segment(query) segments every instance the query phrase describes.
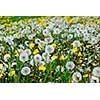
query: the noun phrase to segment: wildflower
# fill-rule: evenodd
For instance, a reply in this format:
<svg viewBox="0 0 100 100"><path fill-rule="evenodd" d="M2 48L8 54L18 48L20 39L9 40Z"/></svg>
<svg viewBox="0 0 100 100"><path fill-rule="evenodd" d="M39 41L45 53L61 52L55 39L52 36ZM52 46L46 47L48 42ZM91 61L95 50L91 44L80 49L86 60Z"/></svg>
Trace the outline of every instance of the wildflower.
<svg viewBox="0 0 100 100"><path fill-rule="evenodd" d="M65 33L61 35L62 38L66 38L67 34Z"/></svg>
<svg viewBox="0 0 100 100"><path fill-rule="evenodd" d="M0 69L4 68L3 67L3 64L1 62L0 64Z"/></svg>
<svg viewBox="0 0 100 100"><path fill-rule="evenodd" d="M53 34L60 34L60 29L59 28L55 28Z"/></svg>
<svg viewBox="0 0 100 100"><path fill-rule="evenodd" d="M82 55L81 51L80 53L79 51L78 56L81 57Z"/></svg>
<svg viewBox="0 0 100 100"><path fill-rule="evenodd" d="M30 61L30 65L34 66L32 65L34 65L34 61L33 59Z"/></svg>
<svg viewBox="0 0 100 100"><path fill-rule="evenodd" d="M73 52L76 53L80 50L77 48L73 48Z"/></svg>
<svg viewBox="0 0 100 100"><path fill-rule="evenodd" d="M73 37L72 33L71 35L70 33L67 37L68 40L71 40Z"/></svg>
<svg viewBox="0 0 100 100"><path fill-rule="evenodd" d="M83 40L84 41L89 41L90 39L90 35L91 34L87 33L82 34L84 35Z"/></svg>
<svg viewBox="0 0 100 100"><path fill-rule="evenodd" d="M33 39L34 35L35 34L30 34L29 36L28 34L28 39L31 40Z"/></svg>
<svg viewBox="0 0 100 100"><path fill-rule="evenodd" d="M54 47L51 45L47 45L45 48L45 52L48 53L53 53L54 51Z"/></svg>
<svg viewBox="0 0 100 100"><path fill-rule="evenodd" d="M30 49L34 48L35 44L34 43L30 43L29 46Z"/></svg>
<svg viewBox="0 0 100 100"><path fill-rule="evenodd" d="M45 38L45 42L50 43L54 42L53 41L53 37L49 36L51 37Z"/></svg>
<svg viewBox="0 0 100 100"><path fill-rule="evenodd" d="M31 71L29 67L23 67L21 70L21 74L25 76L30 74Z"/></svg>
<svg viewBox="0 0 100 100"><path fill-rule="evenodd" d="M99 83L99 78L94 76L91 76L90 81L90 83Z"/></svg>
<svg viewBox="0 0 100 100"><path fill-rule="evenodd" d="M31 50L29 49L25 49L25 52L29 55L31 55Z"/></svg>
<svg viewBox="0 0 100 100"><path fill-rule="evenodd" d="M92 74L97 77L100 77L100 67L95 67L93 70Z"/></svg>
<svg viewBox="0 0 100 100"><path fill-rule="evenodd" d="M76 40L73 42L73 47L75 48L80 47L80 41Z"/></svg>
<svg viewBox="0 0 100 100"><path fill-rule="evenodd" d="M92 37L90 41L91 44L93 45L97 43L98 41L96 37Z"/></svg>
<svg viewBox="0 0 100 100"><path fill-rule="evenodd" d="M89 75L90 74L85 74L84 73L83 78L87 78Z"/></svg>
<svg viewBox="0 0 100 100"><path fill-rule="evenodd" d="M46 64L44 63L46 62L43 61L39 62L40 67L41 66L44 66Z"/></svg>
<svg viewBox="0 0 100 100"><path fill-rule="evenodd" d="M0 79L4 76L2 75L4 74L0 73Z"/></svg>
<svg viewBox="0 0 100 100"><path fill-rule="evenodd" d="M23 62L25 62L29 60L28 54L24 51L21 53L20 52L19 60Z"/></svg>
<svg viewBox="0 0 100 100"><path fill-rule="evenodd" d="M39 53L39 50L37 49L36 48L33 52L34 55Z"/></svg>
<svg viewBox="0 0 100 100"><path fill-rule="evenodd" d="M46 36L50 36L50 34L49 30L45 29L44 31L43 29L43 35Z"/></svg>
<svg viewBox="0 0 100 100"><path fill-rule="evenodd" d="M72 81L74 82L78 82L82 80L82 76L80 72L74 72L72 76Z"/></svg>
<svg viewBox="0 0 100 100"><path fill-rule="evenodd" d="M15 75L15 71L13 70L9 72L8 75L9 76L14 76Z"/></svg>
<svg viewBox="0 0 100 100"><path fill-rule="evenodd" d="M73 70L75 66L74 62L70 61L71 62L67 62L66 67L68 70Z"/></svg>
<svg viewBox="0 0 100 100"><path fill-rule="evenodd" d="M34 54L34 61L37 63L41 62L42 58L40 54L36 54L35 56Z"/></svg>
<svg viewBox="0 0 100 100"><path fill-rule="evenodd" d="M49 58L49 54L45 52L42 54L42 58L45 60L48 60Z"/></svg>
<svg viewBox="0 0 100 100"><path fill-rule="evenodd" d="M93 45L86 45L86 48L89 48Z"/></svg>
<svg viewBox="0 0 100 100"><path fill-rule="evenodd" d="M47 68L43 66L39 66L39 68L38 69L42 71L45 71L46 69Z"/></svg>
<svg viewBox="0 0 100 100"><path fill-rule="evenodd" d="M32 43L29 44L29 41L25 41L25 44L27 47L28 45L30 49L30 46L29 45Z"/></svg>
<svg viewBox="0 0 100 100"><path fill-rule="evenodd" d="M58 46L54 43L50 44L55 48Z"/></svg>
<svg viewBox="0 0 100 100"><path fill-rule="evenodd" d="M9 61L7 60L11 57L10 56L9 54L5 54L4 56L4 60L7 61Z"/></svg>
<svg viewBox="0 0 100 100"><path fill-rule="evenodd" d="M38 38L36 38L35 41L36 44L38 44L42 41Z"/></svg>
<svg viewBox="0 0 100 100"><path fill-rule="evenodd" d="M50 58L53 60L57 59L57 57L58 56L54 55Z"/></svg>
<svg viewBox="0 0 100 100"><path fill-rule="evenodd" d="M80 64L83 62L82 58L81 60L80 58L77 63Z"/></svg>
<svg viewBox="0 0 100 100"><path fill-rule="evenodd" d="M17 58L19 55L17 50L16 49L14 53Z"/></svg>
<svg viewBox="0 0 100 100"><path fill-rule="evenodd" d="M48 44L46 43L48 42L42 41L39 43L37 44L42 48L44 48L45 44Z"/></svg>
<svg viewBox="0 0 100 100"><path fill-rule="evenodd" d="M64 60L64 56L62 54L59 58L59 60Z"/></svg>
<svg viewBox="0 0 100 100"><path fill-rule="evenodd" d="M100 41L100 32L97 36L98 41Z"/></svg>
<svg viewBox="0 0 100 100"><path fill-rule="evenodd" d="M0 52L4 52L4 47L2 46L0 46Z"/></svg>

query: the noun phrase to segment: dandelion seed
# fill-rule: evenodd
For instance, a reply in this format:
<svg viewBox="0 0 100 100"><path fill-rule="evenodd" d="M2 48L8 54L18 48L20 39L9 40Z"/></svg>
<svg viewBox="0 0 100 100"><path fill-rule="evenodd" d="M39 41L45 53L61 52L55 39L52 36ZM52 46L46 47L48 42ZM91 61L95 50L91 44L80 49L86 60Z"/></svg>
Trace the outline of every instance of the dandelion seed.
<svg viewBox="0 0 100 100"><path fill-rule="evenodd" d="M40 54L36 54L34 57L34 61L37 63L41 62L42 58Z"/></svg>
<svg viewBox="0 0 100 100"><path fill-rule="evenodd" d="M19 59L19 60L23 62L23 63L29 60L28 54L24 51L20 54Z"/></svg>
<svg viewBox="0 0 100 100"><path fill-rule="evenodd" d="M72 33L71 35L70 33L67 37L68 40L71 40L73 37Z"/></svg>
<svg viewBox="0 0 100 100"><path fill-rule="evenodd" d="M31 70L29 67L23 67L21 70L21 74L25 76L30 74Z"/></svg>
<svg viewBox="0 0 100 100"><path fill-rule="evenodd" d="M50 43L54 42L53 41L53 37L49 36L51 37L45 38L45 42Z"/></svg>
<svg viewBox="0 0 100 100"><path fill-rule="evenodd" d="M94 76L91 76L90 81L90 83L99 83L99 78Z"/></svg>
<svg viewBox="0 0 100 100"><path fill-rule="evenodd" d="M100 67L95 67L93 70L92 74L97 77L100 77Z"/></svg>
<svg viewBox="0 0 100 100"><path fill-rule="evenodd" d="M4 57L4 61L8 61L10 57L10 55L9 54L5 54Z"/></svg>
<svg viewBox="0 0 100 100"><path fill-rule="evenodd" d="M49 56L51 56L47 53L45 51L42 55L42 57L43 59L48 61L49 60Z"/></svg>
<svg viewBox="0 0 100 100"><path fill-rule="evenodd" d="M66 67L68 70L73 70L75 66L74 62L70 61L71 62L67 62Z"/></svg>
<svg viewBox="0 0 100 100"><path fill-rule="evenodd" d="M35 41L36 44L38 44L42 41L38 38L36 38Z"/></svg>
<svg viewBox="0 0 100 100"><path fill-rule="evenodd" d="M72 76L73 83L74 82L78 82L82 80L82 76L80 72L74 72Z"/></svg>
<svg viewBox="0 0 100 100"><path fill-rule="evenodd" d="M31 55L31 50L29 49L25 49L24 53L25 52L28 54L26 55Z"/></svg>
<svg viewBox="0 0 100 100"><path fill-rule="evenodd" d="M53 53L54 51L54 47L51 45L47 45L45 48L45 52L48 53Z"/></svg>
<svg viewBox="0 0 100 100"><path fill-rule="evenodd" d="M73 47L75 48L76 47L80 47L80 41L76 40L73 42Z"/></svg>

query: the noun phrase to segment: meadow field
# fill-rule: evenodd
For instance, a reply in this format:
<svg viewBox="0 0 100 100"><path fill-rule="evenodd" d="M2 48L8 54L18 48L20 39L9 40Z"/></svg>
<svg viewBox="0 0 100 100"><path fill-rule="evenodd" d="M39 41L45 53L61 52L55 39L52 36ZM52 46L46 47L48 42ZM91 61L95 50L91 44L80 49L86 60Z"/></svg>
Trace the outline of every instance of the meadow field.
<svg viewBox="0 0 100 100"><path fill-rule="evenodd" d="M100 17L98 16L0 16L0 83L99 83L100 81Z"/></svg>

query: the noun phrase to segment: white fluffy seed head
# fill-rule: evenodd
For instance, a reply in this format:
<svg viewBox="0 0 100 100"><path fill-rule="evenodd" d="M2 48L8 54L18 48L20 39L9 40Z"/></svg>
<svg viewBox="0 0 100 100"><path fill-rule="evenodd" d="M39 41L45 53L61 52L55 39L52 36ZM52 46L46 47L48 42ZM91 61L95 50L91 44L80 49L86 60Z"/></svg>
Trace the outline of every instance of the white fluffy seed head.
<svg viewBox="0 0 100 100"><path fill-rule="evenodd" d="M48 53L49 53L49 54L54 52L54 47L51 45L47 45L45 48L45 52Z"/></svg>
<svg viewBox="0 0 100 100"><path fill-rule="evenodd" d="M31 71L29 67L23 67L21 70L21 74L25 76L30 74Z"/></svg>

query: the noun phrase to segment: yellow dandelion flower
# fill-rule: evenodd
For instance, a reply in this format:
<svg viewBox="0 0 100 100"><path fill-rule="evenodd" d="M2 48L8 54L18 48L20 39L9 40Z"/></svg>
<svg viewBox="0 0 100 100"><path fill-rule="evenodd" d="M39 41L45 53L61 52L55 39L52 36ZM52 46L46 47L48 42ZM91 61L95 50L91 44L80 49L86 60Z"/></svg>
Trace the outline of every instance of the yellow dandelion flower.
<svg viewBox="0 0 100 100"><path fill-rule="evenodd" d="M57 45L54 43L51 44L55 49Z"/></svg>
<svg viewBox="0 0 100 100"><path fill-rule="evenodd" d="M59 58L59 60L64 60L64 56L62 54Z"/></svg>
<svg viewBox="0 0 100 100"><path fill-rule="evenodd" d="M81 51L80 53L79 51L78 56L81 57L82 55Z"/></svg>
<svg viewBox="0 0 100 100"><path fill-rule="evenodd" d="M86 48L89 48L93 45L86 45Z"/></svg>
<svg viewBox="0 0 100 100"><path fill-rule="evenodd" d="M58 56L54 55L50 58L53 60L57 59L57 57Z"/></svg>
<svg viewBox="0 0 100 100"><path fill-rule="evenodd" d="M14 53L17 58L19 55L17 50L16 49Z"/></svg>
<svg viewBox="0 0 100 100"><path fill-rule="evenodd" d="M4 67L3 66L2 62L1 64L0 62L0 68Z"/></svg>
<svg viewBox="0 0 100 100"><path fill-rule="evenodd" d="M86 78L90 75L87 74L84 74L83 77Z"/></svg>
<svg viewBox="0 0 100 100"><path fill-rule="evenodd" d="M29 46L30 49L34 48L35 44L34 43L30 43Z"/></svg>
<svg viewBox="0 0 100 100"><path fill-rule="evenodd" d="M38 48L37 50L36 48L33 52L33 54L38 54L39 52Z"/></svg>
<svg viewBox="0 0 100 100"><path fill-rule="evenodd" d="M14 76L15 75L15 71L13 70L9 72L8 75L9 76Z"/></svg>
<svg viewBox="0 0 100 100"><path fill-rule="evenodd" d="M76 53L80 50L77 48L73 48L73 52Z"/></svg>
<svg viewBox="0 0 100 100"><path fill-rule="evenodd" d="M80 64L84 61L82 59L79 59L78 64Z"/></svg>
<svg viewBox="0 0 100 100"><path fill-rule="evenodd" d="M2 78L3 74L0 74L0 80Z"/></svg>
<svg viewBox="0 0 100 100"><path fill-rule="evenodd" d="M46 67L43 66L39 66L39 70L44 71L46 70Z"/></svg>

